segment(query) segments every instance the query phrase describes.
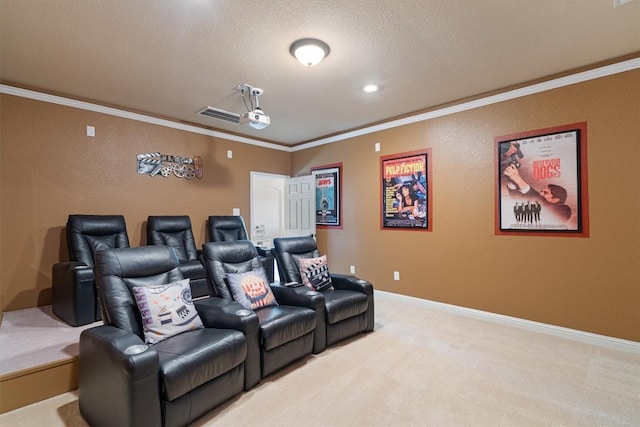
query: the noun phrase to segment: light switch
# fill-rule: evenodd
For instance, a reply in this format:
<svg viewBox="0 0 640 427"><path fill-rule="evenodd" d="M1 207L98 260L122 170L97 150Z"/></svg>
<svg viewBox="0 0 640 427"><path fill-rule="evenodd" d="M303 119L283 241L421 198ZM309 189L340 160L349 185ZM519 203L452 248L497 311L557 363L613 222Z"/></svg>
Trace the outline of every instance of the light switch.
<svg viewBox="0 0 640 427"><path fill-rule="evenodd" d="M233 153L232 150L227 150L227 158L231 159L233 157Z"/></svg>
<svg viewBox="0 0 640 427"><path fill-rule="evenodd" d="M95 127L93 126L87 126L86 128L86 132L87 136L91 137L95 137Z"/></svg>
<svg viewBox="0 0 640 427"><path fill-rule="evenodd" d="M376 142L375 145L375 152L379 152L381 148L380 146L380 142Z"/></svg>
<svg viewBox="0 0 640 427"><path fill-rule="evenodd" d="M232 215L235 216L240 216L240 209L238 208L233 208L232 213L233 211Z"/></svg>

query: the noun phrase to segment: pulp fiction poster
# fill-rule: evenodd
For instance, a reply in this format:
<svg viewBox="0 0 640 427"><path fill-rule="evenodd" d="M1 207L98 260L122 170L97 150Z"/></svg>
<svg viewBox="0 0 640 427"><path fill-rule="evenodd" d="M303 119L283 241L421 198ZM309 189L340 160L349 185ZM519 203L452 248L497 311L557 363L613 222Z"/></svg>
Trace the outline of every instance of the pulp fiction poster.
<svg viewBox="0 0 640 427"><path fill-rule="evenodd" d="M406 229L426 231L431 231L432 227L431 208L431 184L430 171L431 149L404 153L381 157L381 202L382 206L381 229Z"/></svg>

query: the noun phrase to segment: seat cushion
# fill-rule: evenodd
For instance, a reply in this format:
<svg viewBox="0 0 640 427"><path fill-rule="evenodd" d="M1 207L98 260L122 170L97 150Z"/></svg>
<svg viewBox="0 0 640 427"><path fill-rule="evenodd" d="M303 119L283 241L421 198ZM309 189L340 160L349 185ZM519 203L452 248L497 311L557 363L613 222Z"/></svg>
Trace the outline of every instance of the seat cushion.
<svg viewBox="0 0 640 427"><path fill-rule="evenodd" d="M329 324L333 324L358 315L367 311L368 305L368 299L367 295L360 292L345 290L339 290L335 289L321 292L325 299L326 312L327 314L326 319Z"/></svg>
<svg viewBox="0 0 640 427"><path fill-rule="evenodd" d="M271 350L297 338L301 337L314 330L316 326L315 322L316 316L315 311L306 308L280 305L276 307L267 307L256 311L259 321L262 346L265 350Z"/></svg>
<svg viewBox="0 0 640 427"><path fill-rule="evenodd" d="M225 373L244 362L247 350L245 336L239 331L206 328L185 332L162 341L155 345L159 358L163 396L165 400L172 401L188 393L192 390Z"/></svg>

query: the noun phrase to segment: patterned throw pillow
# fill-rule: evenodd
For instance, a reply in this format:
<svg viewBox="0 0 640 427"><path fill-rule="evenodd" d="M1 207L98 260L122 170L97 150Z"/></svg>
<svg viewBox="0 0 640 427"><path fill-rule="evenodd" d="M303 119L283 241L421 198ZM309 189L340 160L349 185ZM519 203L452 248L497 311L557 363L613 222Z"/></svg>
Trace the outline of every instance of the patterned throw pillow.
<svg viewBox="0 0 640 427"><path fill-rule="evenodd" d="M149 344L153 344L183 332L202 328L203 324L192 301L189 279L184 279L179 281L165 285L133 288L135 299L142 316L145 340Z"/></svg>
<svg viewBox="0 0 640 427"><path fill-rule="evenodd" d="M300 273L303 284L317 291L332 290L333 288L328 266L326 255L316 258L298 258Z"/></svg>
<svg viewBox="0 0 640 427"><path fill-rule="evenodd" d="M240 303L246 308L250 310L271 306L277 306L278 304L272 291L268 283L264 269L260 268L255 270L244 273L228 273L227 278L228 284L233 296L234 300Z"/></svg>

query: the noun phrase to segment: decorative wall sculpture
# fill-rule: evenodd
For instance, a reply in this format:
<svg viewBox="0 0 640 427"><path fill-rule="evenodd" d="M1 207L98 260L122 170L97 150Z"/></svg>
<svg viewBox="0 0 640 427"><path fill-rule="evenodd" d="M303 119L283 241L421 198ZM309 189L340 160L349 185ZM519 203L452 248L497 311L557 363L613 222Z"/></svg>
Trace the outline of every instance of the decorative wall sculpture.
<svg viewBox="0 0 640 427"><path fill-rule="evenodd" d="M195 178L202 179L203 175L203 159L199 156L195 156L191 158L157 153L137 154L137 174L147 174L153 177L159 174L164 177L168 177L172 175L181 178L191 179Z"/></svg>

